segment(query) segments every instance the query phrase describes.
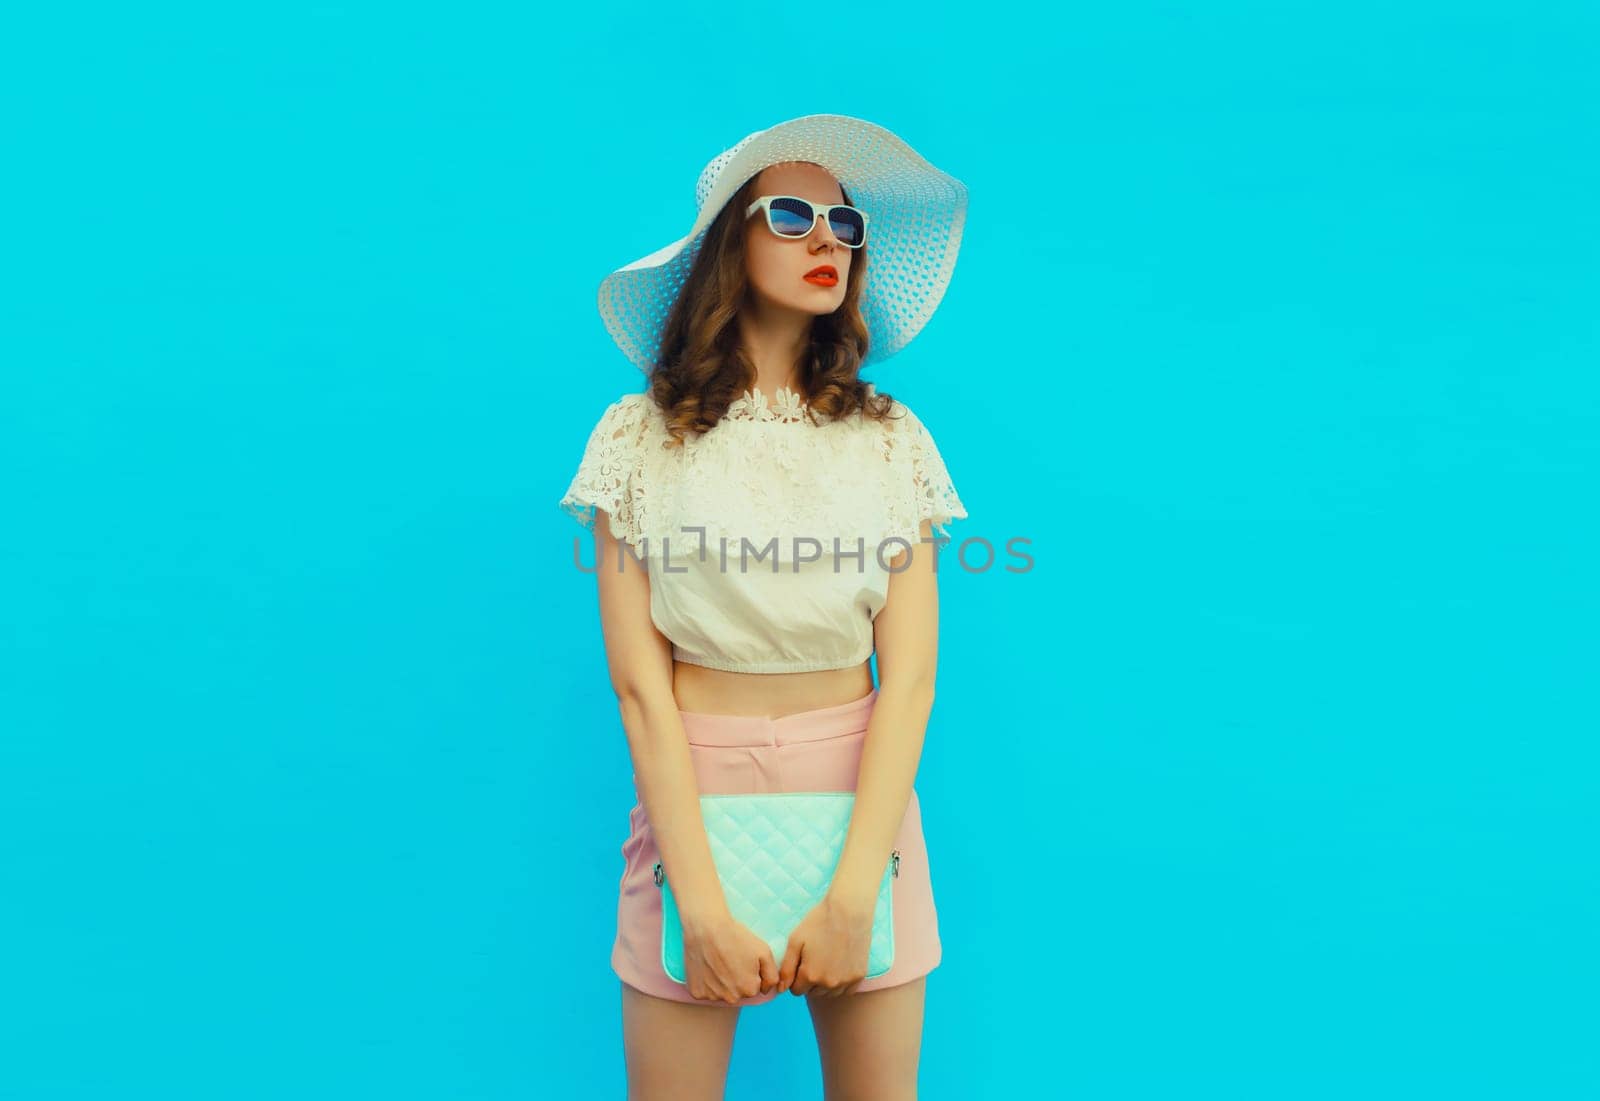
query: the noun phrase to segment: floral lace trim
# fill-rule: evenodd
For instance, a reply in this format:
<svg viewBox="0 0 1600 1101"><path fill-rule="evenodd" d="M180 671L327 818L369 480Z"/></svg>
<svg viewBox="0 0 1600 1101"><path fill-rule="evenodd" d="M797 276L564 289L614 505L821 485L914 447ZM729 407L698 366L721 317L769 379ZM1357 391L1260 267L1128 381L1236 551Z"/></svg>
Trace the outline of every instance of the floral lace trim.
<svg viewBox="0 0 1600 1101"><path fill-rule="evenodd" d="M769 405L765 397L758 389L752 388L745 391L731 403L722 419L776 423L810 423L807 413L808 403L795 391L786 385L776 390L774 404Z"/></svg>

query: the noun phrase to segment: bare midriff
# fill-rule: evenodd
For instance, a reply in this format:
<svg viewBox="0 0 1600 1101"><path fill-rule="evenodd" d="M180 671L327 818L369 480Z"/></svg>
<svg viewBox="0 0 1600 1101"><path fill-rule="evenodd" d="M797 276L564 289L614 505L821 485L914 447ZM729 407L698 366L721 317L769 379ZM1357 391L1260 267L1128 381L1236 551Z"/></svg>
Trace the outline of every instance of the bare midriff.
<svg viewBox="0 0 1600 1101"><path fill-rule="evenodd" d="M680 710L696 713L777 718L796 713L849 703L865 696L874 689L870 660L849 668L792 673L750 673L726 671L673 660L673 692Z"/></svg>

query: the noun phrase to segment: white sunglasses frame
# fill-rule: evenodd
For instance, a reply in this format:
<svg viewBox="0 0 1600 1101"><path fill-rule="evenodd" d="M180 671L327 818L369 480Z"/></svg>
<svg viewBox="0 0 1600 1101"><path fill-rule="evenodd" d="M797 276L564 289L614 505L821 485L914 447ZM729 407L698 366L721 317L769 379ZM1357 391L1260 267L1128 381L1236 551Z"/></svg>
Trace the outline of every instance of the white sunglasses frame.
<svg viewBox="0 0 1600 1101"><path fill-rule="evenodd" d="M852 250L862 248L871 237L868 214L862 210L849 204L823 204L795 195L763 195L754 200L748 207L745 213L747 219L759 210L763 211L769 230L776 236L785 240L805 240L815 229L817 218L827 220L834 209L848 209L859 215L862 221L863 236L861 243L853 244L840 239L840 244ZM778 233L772 224L770 205L776 199L790 199L807 204L814 212L812 224L805 234L797 236Z"/></svg>

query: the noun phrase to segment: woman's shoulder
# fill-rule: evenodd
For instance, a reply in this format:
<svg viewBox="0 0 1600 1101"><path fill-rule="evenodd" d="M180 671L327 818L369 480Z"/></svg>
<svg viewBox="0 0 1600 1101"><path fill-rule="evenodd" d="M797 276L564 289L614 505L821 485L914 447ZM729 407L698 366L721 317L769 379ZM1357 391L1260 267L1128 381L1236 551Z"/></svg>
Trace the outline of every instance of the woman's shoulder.
<svg viewBox="0 0 1600 1101"><path fill-rule="evenodd" d="M641 418L656 408L654 401L647 392L635 391L623 394L611 401L605 410L605 415L615 416L620 415L635 419Z"/></svg>
<svg viewBox="0 0 1600 1101"><path fill-rule="evenodd" d="M608 437L619 440L628 437L639 439L665 424L662 412L648 393L635 391L623 394L611 401L601 412L594 426L593 434L597 437Z"/></svg>
<svg viewBox="0 0 1600 1101"><path fill-rule="evenodd" d="M885 415L881 420L875 422L879 430L893 437L908 433L917 433L925 430L922 420L907 402L895 395L884 395L889 399ZM876 388L869 384L869 396L877 393Z"/></svg>

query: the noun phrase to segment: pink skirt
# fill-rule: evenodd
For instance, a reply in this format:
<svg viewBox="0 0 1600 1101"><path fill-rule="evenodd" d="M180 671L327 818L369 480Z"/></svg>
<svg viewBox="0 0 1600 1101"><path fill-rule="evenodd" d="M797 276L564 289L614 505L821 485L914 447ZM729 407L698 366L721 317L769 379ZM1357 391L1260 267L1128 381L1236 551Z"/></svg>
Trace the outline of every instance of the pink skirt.
<svg viewBox="0 0 1600 1101"><path fill-rule="evenodd" d="M856 701L773 718L681 712L700 795L812 791L854 791L869 720L878 693L876 688ZM611 960L612 970L627 984L650 995L702 1005L758 1005L776 998L778 993L758 994L732 1004L692 998L687 987L666 976L661 961L662 911L660 889L652 878L659 851L641 803L636 802L630 811L630 835L621 848L625 863L620 882L616 935ZM891 969L883 975L861 981L854 990L861 992L907 983L932 971L941 960L941 945L917 795L913 790L894 842L901 855L899 877L892 879L895 954Z"/></svg>

